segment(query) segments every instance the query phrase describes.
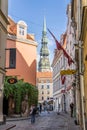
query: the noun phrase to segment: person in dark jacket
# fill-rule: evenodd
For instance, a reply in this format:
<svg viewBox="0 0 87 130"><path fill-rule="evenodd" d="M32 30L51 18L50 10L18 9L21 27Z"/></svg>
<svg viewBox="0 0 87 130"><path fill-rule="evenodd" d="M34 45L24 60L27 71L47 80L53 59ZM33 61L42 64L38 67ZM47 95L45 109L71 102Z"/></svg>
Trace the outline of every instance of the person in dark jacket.
<svg viewBox="0 0 87 130"><path fill-rule="evenodd" d="M31 120L31 124L35 123L35 117L37 109L36 109L35 105L32 105L30 110Z"/></svg>
<svg viewBox="0 0 87 130"><path fill-rule="evenodd" d="M39 108L40 114L42 111L42 104L40 104Z"/></svg>
<svg viewBox="0 0 87 130"><path fill-rule="evenodd" d="M72 118L73 116L73 112L74 106L73 102L71 103L70 103L71 115Z"/></svg>

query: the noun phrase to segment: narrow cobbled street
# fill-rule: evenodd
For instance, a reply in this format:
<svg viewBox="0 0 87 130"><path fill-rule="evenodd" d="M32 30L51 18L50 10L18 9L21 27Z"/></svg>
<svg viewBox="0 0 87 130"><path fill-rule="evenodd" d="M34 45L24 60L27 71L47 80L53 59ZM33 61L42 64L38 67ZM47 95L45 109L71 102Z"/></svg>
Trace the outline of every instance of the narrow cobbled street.
<svg viewBox="0 0 87 130"><path fill-rule="evenodd" d="M38 116L37 115L36 120L35 124L31 124L30 119L30 118L23 120L25 119L16 120L18 119L13 119L7 120L6 124L8 125L9 124L16 124L16 127L12 128L12 130L81 130L79 126L80 125L75 125L74 123L74 119L70 117L70 115L66 113L67 114L63 113L60 113L59 115L55 112L49 112L51 113L43 112Z"/></svg>

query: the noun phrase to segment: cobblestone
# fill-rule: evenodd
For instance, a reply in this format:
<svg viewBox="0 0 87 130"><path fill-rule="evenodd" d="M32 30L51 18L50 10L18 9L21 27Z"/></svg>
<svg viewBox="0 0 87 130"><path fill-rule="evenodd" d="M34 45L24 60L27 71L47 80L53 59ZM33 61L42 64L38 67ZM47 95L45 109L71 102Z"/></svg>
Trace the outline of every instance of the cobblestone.
<svg viewBox="0 0 87 130"><path fill-rule="evenodd" d="M26 118L25 120L21 119L20 120L18 119L17 121L17 119L13 121L11 118L11 120L7 120L6 124L14 124L12 123L16 124L16 127L12 128L12 130L81 130L80 126L76 126L74 122L74 119L69 116L71 115L63 113L60 113L58 116L56 112L51 112L48 114L47 112L42 112L38 117L37 115L36 120L35 124L31 124L30 119L31 118Z"/></svg>

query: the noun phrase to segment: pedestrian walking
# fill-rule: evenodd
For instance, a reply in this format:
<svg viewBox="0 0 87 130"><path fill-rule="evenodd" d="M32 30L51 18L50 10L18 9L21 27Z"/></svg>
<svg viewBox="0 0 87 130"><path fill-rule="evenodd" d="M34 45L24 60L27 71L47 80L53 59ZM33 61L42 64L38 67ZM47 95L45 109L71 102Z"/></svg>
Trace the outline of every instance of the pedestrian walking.
<svg viewBox="0 0 87 130"><path fill-rule="evenodd" d="M32 105L30 109L31 120L31 124L35 123L35 117L37 109L36 109L35 105Z"/></svg>
<svg viewBox="0 0 87 130"><path fill-rule="evenodd" d="M40 114L42 111L42 104L40 104L39 108Z"/></svg>
<svg viewBox="0 0 87 130"><path fill-rule="evenodd" d="M44 112L46 111L46 105L43 106Z"/></svg>
<svg viewBox="0 0 87 130"><path fill-rule="evenodd" d="M49 105L47 105L47 109L48 115L50 113L49 110Z"/></svg>
<svg viewBox="0 0 87 130"><path fill-rule="evenodd" d="M73 101L71 104L70 102L70 107L71 113L71 117L73 117L73 112L74 106Z"/></svg>

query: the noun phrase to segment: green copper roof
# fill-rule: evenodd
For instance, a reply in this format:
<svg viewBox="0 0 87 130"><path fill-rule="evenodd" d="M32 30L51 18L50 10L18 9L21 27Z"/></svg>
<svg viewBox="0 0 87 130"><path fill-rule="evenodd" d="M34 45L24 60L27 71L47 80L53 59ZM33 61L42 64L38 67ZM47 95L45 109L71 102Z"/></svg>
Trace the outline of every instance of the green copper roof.
<svg viewBox="0 0 87 130"><path fill-rule="evenodd" d="M43 56L49 56L49 51L47 47L42 47L40 51L40 55Z"/></svg>
<svg viewBox="0 0 87 130"><path fill-rule="evenodd" d="M45 71L50 71L51 70L49 58L49 51L47 46L48 42L48 40L46 34L47 34L46 29L46 20L44 16L43 28L42 35L41 45L42 44L40 51L40 56L39 67L39 71L42 71L40 72Z"/></svg>

